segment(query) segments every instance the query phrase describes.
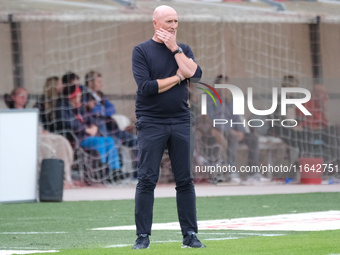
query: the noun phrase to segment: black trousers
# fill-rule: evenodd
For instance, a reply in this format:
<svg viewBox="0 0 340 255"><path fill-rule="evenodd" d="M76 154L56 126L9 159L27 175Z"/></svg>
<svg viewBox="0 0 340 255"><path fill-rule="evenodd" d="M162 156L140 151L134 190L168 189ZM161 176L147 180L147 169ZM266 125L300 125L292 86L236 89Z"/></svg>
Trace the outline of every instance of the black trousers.
<svg viewBox="0 0 340 255"><path fill-rule="evenodd" d="M176 196L178 216L183 236L189 231L193 231L197 233L196 198L194 186L192 180L192 175L190 169L190 123L172 124L158 124L138 121L136 125L138 132L139 162L138 173L138 183L136 188L135 201L135 221L137 230L136 234L147 234L151 235L151 229L153 213L154 195L154 191L159 175L160 164L165 148L169 149L168 150L172 168L176 184Z"/></svg>

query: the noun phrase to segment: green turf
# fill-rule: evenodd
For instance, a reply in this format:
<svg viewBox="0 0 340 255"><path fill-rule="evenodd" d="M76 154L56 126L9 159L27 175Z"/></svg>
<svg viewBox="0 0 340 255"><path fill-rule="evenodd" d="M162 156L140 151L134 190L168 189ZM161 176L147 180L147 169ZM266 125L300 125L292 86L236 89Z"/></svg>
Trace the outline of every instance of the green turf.
<svg viewBox="0 0 340 255"><path fill-rule="evenodd" d="M130 252L130 247L135 241L135 231L93 231L89 229L94 228L134 224L134 205L133 200L113 201L75 202L49 203L6 204L0 204L0 249L32 249L47 250L51 249L64 250L58 254L118 254ZM278 254L296 254L287 252L291 248L297 254L340 254L340 249L338 243L339 231L302 232L274 232L285 236L267 237L246 235L252 231L244 231L218 230L219 235L214 235L215 238L234 238L243 237L239 239L218 241L204 241L209 247L205 250L199 250L179 249L181 238L179 231L153 231L151 238L152 248L148 250L148 254L160 254L160 252L168 254L184 252L188 254L198 253L211 254L225 254L226 250L230 254L277 254L273 250L278 250ZM214 197L197 198L197 211L199 220L235 218L294 213L334 210L340 210L340 193L312 193L308 194L272 195ZM154 216L154 223L177 221L175 198L155 199ZM204 240L213 237L209 234L217 231L201 231L199 238ZM127 244L129 247L121 248L103 248L119 244ZM24 232L41 232L36 234L28 234ZM142 254L146 251L131 251ZM179 241L169 243L168 240ZM264 231L261 233L274 233ZM306 252L313 250L313 253Z"/></svg>
<svg viewBox="0 0 340 255"><path fill-rule="evenodd" d="M95 249L88 250L82 249L72 250L64 250L59 253L61 255L97 255L101 254L105 255L114 254L146 254L150 255L167 254L179 255L182 254L192 254L237 255L244 255L248 254L257 255L307 255L314 254L312 255L339 254L340 252L340 246L338 238L340 234L340 231L323 231L319 232L314 232L295 235L289 235L277 237L256 237L232 240L214 241L204 241L208 248L200 249L181 249L181 242L173 243L164 243L152 244L148 250L131 250L131 247L117 248Z"/></svg>

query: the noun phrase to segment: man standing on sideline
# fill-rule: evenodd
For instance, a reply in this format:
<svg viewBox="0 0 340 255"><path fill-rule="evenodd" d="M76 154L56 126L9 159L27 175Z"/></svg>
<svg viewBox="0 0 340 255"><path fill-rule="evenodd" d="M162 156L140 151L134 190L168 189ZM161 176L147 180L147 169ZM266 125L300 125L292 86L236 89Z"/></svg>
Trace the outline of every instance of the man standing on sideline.
<svg viewBox="0 0 340 255"><path fill-rule="evenodd" d="M176 196L178 215L183 237L183 247L193 247L198 248L205 247L197 238L196 197L190 169L190 114L187 102L188 98L188 89L187 78L201 78L202 72L199 66L195 63L193 54L189 46L185 44L177 43L176 39L178 24L178 17L176 11L171 7L163 5L155 9L153 15L154 36L149 40L138 45L133 49L132 64L133 74L138 87L137 92L136 107L139 153L140 160L138 170L138 181L135 198L135 219L138 239L132 249L144 249L149 247L153 212L154 192L159 175L159 168L164 149L168 149L176 184Z"/></svg>

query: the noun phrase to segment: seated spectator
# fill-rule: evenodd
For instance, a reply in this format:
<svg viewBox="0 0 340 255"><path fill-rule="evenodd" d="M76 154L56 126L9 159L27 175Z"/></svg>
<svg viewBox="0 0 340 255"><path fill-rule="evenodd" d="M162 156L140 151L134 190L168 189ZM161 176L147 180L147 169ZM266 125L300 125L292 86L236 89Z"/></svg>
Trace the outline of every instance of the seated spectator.
<svg viewBox="0 0 340 255"><path fill-rule="evenodd" d="M14 108L12 96L11 95L6 93L4 96L4 101L6 105L9 109L13 109Z"/></svg>
<svg viewBox="0 0 340 255"><path fill-rule="evenodd" d="M229 125L217 125L216 127L219 132L226 138L228 142L227 151L228 164L232 166L236 166L238 145L242 142L248 146L248 166L259 166L259 145L258 136L253 133L247 132L245 128L242 124L232 125L232 127ZM241 116L233 114L233 104L231 95L229 89L221 89L220 95L221 95L223 102L223 106L219 107L215 107L212 103L208 104L208 114L211 119L223 119L232 120L233 123L241 123ZM215 84L227 84L229 81L228 76L218 75L215 81ZM232 182L239 183L241 180L239 173L230 173L230 181ZM260 175L253 177L261 178Z"/></svg>
<svg viewBox="0 0 340 255"><path fill-rule="evenodd" d="M227 141L221 134L217 129L213 128L211 119L206 115L202 115L196 118L195 138L194 136L195 147L193 157L194 170L196 166L202 167L205 166L213 166L218 165L222 166L226 165L227 160L227 156L225 152L227 151ZM195 181L200 178L203 182L205 178L209 177L213 183L220 182L225 180L225 173L203 173L203 175L194 171ZM206 175L209 174L209 176Z"/></svg>
<svg viewBox="0 0 340 255"><path fill-rule="evenodd" d="M51 157L51 153L45 147L51 148L55 153L55 157L63 160L64 162L65 179L64 186L67 187L73 187L73 182L71 176L71 167L73 163L73 150L70 144L63 136L56 134L52 134L40 127L39 130L39 162L41 163L42 159ZM22 87L18 87L13 90L11 94L11 100L9 100L7 106L11 109L22 109L26 108L28 93L26 89Z"/></svg>
<svg viewBox="0 0 340 255"><path fill-rule="evenodd" d="M70 71L66 73L62 76L62 86L64 87L70 85L74 84L72 85L80 86L80 79L78 75L73 72Z"/></svg>
<svg viewBox="0 0 340 255"><path fill-rule="evenodd" d="M86 92L82 94L82 98L85 100L85 104L84 104L86 111L86 113L93 117L93 118L95 121L95 123L98 127L98 131L100 135L104 136L108 136L108 133L106 125L106 118L96 111L93 111L96 106L96 101L92 93L88 92ZM121 144L119 140L120 139L114 139L116 143Z"/></svg>
<svg viewBox="0 0 340 255"><path fill-rule="evenodd" d="M114 139L117 144L121 144L128 147L132 148L133 166L135 170L137 167L138 156L137 141L137 136L134 134L126 130L120 130L117 123L112 115L116 114L116 110L114 104L110 102L102 91L103 87L102 75L99 72L91 71L85 75L85 86L81 86L83 93L82 101L86 103L88 98L93 102L89 105L91 109L93 115L97 122L98 127L101 134L110 136Z"/></svg>
<svg viewBox="0 0 340 255"><path fill-rule="evenodd" d="M307 128L311 130L320 130L329 127L329 120L327 114L326 104L329 100L329 96L324 86L319 84L315 84L313 88L311 99L306 103L304 105L306 108L312 115L308 116L303 115L301 111L297 110L297 115L300 119L299 125L303 128Z"/></svg>
<svg viewBox="0 0 340 255"><path fill-rule="evenodd" d="M99 72L92 71L85 74L85 86L81 86L82 91L85 96L85 93L90 93L95 101L94 107L92 108L92 112L97 118L101 118L105 124L102 128L104 129L100 132L110 132L115 131L119 128L116 122L110 117L117 112L116 111L115 107L104 95L101 91L103 87L102 76ZM83 96L82 101L85 103L87 102L85 97Z"/></svg>
<svg viewBox="0 0 340 255"><path fill-rule="evenodd" d="M321 155L326 163L332 163L337 160L340 160L340 127L335 125L331 125L330 121L327 115L327 109L326 105L329 99L329 96L324 85L316 84L313 88L311 100L304 104L305 108L313 115L305 116L298 108L296 112L299 123L298 127L301 131L304 139L304 151L307 155L305 156L312 156Z"/></svg>
<svg viewBox="0 0 340 255"><path fill-rule="evenodd" d="M107 99L105 95L102 91L103 87L102 75L99 72L91 71L85 75L85 87L82 87L82 91L91 93L91 94L95 100L95 104L92 110L92 112L97 118L101 118L105 121L106 125L106 130L104 126L100 128L103 133L107 132L108 135L113 136L119 139L122 144L129 147L135 147L137 143L137 137L133 134L124 130L119 130L118 125L112 117L116 112L115 106ZM85 98L83 96L82 101L85 102Z"/></svg>
<svg viewBox="0 0 340 255"><path fill-rule="evenodd" d="M340 159L338 146L340 145L339 137L340 131L339 127L335 126L329 125L329 120L326 113L326 104L329 98L324 86L319 84L314 85L311 99L306 103L302 105L313 115L309 116L305 116L296 106L291 104L287 105L287 115L283 116L281 114L281 107L280 94L278 97L278 106L272 117L274 119L279 119L280 121L275 122L274 130L273 128L269 133L280 137L286 144L299 150L299 157L322 157L326 163L330 163ZM282 87L298 87L299 83L295 77L291 75L283 76ZM297 121L298 125L294 127L285 127L280 124L283 119L292 119ZM288 98L296 98L298 95L294 93L287 94ZM288 125L287 120L284 124Z"/></svg>
<svg viewBox="0 0 340 255"><path fill-rule="evenodd" d="M213 128L211 120L208 115L200 115L200 111L199 107L200 103L200 93L198 93L197 87L193 85L190 85L189 88L190 117L190 121L194 132L191 132L191 141L190 145L192 146L191 150L193 151L194 156L193 161L194 165L202 165L206 162L211 160L206 159L211 153L207 151L201 151L208 147L212 147L216 145L220 147L223 153L218 159L221 163L225 164L227 161L227 156L225 152L227 151L227 141L221 134L217 129Z"/></svg>
<svg viewBox="0 0 340 255"><path fill-rule="evenodd" d="M56 128L55 125L55 109L57 100L60 98L63 87L60 78L56 76L52 76L48 78L47 78L43 87L43 94L37 101L35 105L35 107L39 109L40 115L40 120L45 130L47 130L51 132L54 132Z"/></svg>
<svg viewBox="0 0 340 255"><path fill-rule="evenodd" d="M56 106L56 118L58 131L62 132L66 135L67 132L72 132L76 137L79 142L79 145L87 149L95 150L99 153L102 163L108 163L111 173L114 173L121 168L119 157L114 141L111 137L102 136L98 136L98 128L93 117L86 113L85 107L81 102L81 91L79 86L75 85L76 81L73 80L64 87L63 92L64 99L59 99Z"/></svg>
<svg viewBox="0 0 340 255"><path fill-rule="evenodd" d="M285 127L280 124L283 119L289 119L296 120L296 106L292 104L288 104L286 109L287 114L284 116L281 115L281 96L279 93L278 98L278 104L276 109L271 119L276 119L281 120L274 122L274 128L270 128L269 134L274 135L279 137L288 145L298 149L302 152L304 150L301 142L303 138L302 134L300 132L300 127L289 128L291 127ZM299 87L299 82L297 78L291 75L287 75L283 77L281 87ZM291 99L297 97L296 93L291 93L286 96ZM288 123L286 120L286 125L294 125L294 123Z"/></svg>
<svg viewBox="0 0 340 255"><path fill-rule="evenodd" d="M13 109L25 109L28 102L28 94L27 90L23 87L18 87L14 89L13 89L10 95L9 96L7 95L4 97L6 98L5 102L8 108Z"/></svg>

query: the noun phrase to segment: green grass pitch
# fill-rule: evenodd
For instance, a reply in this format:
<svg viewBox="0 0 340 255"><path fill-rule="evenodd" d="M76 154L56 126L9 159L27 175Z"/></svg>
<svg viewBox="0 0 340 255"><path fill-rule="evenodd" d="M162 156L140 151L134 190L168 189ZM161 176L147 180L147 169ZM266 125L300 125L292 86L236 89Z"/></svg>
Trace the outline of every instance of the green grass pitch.
<svg viewBox="0 0 340 255"><path fill-rule="evenodd" d="M224 230L203 230L199 232L199 238L208 247L204 249L181 249L181 235L179 231L170 231L156 230L152 232L150 249L144 250L130 250L136 238L134 231L95 231L90 229L95 228L134 224L134 200L121 200L119 201L100 201L78 202L7 204L0 204L0 250L44 250L59 250L59 254L186 254L303 254L321 254L325 255L340 254L340 230L308 232L278 231L246 231ZM340 210L340 193L311 193L307 194L271 195L213 197L203 197L197 198L197 212L199 220L225 219L274 215L334 210ZM175 198L157 198L154 204L154 223L161 223L177 221L176 205ZM263 234L276 236L259 236ZM122 247L116 247L120 245L129 245Z"/></svg>

